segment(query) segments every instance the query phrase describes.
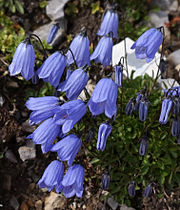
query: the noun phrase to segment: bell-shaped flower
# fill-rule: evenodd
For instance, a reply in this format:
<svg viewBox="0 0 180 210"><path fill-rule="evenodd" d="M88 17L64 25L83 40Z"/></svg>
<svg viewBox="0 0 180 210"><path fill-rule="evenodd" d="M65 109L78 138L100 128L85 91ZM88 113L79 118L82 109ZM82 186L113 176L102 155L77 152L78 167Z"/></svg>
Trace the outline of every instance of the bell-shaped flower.
<svg viewBox="0 0 180 210"><path fill-rule="evenodd" d="M148 108L149 102L145 99L141 99L139 105L139 120L144 122L146 120L148 112Z"/></svg>
<svg viewBox="0 0 180 210"><path fill-rule="evenodd" d="M57 160L55 160L51 162L45 170L43 175L41 179L39 180L38 184L40 188L48 188L48 191L51 191L54 187L57 193L58 193L62 190L62 186L61 184L64 172L64 164Z"/></svg>
<svg viewBox="0 0 180 210"><path fill-rule="evenodd" d="M90 44L89 40L87 36L86 30L87 29L83 28L79 35L74 38L70 45L70 50L68 50L67 55L66 53L68 65L69 65L73 63L75 58L76 63L78 67L82 67L86 65L90 65L89 45ZM73 56L72 54L73 52ZM74 55L74 58L73 57Z"/></svg>
<svg viewBox="0 0 180 210"><path fill-rule="evenodd" d="M40 67L37 72L40 79L41 77L45 82L49 82L50 84L56 88L58 85L62 75L66 66L66 57L62 54L59 52L55 52L45 60L41 67Z"/></svg>
<svg viewBox="0 0 180 210"><path fill-rule="evenodd" d="M110 176L108 172L106 171L107 172L103 173L102 178L102 189L104 190L108 189L110 182Z"/></svg>
<svg viewBox="0 0 180 210"><path fill-rule="evenodd" d="M81 68L80 68L76 70L72 72L72 73L68 78L66 82L63 87L60 88L61 91L65 91L66 93L66 95L69 100L73 100L77 98L80 94L86 85L88 81L89 77L87 73Z"/></svg>
<svg viewBox="0 0 180 210"><path fill-rule="evenodd" d="M98 135L97 148L98 152L99 150L104 151L106 144L107 139L110 134L112 130L112 127L110 125L103 123L102 123L99 128Z"/></svg>
<svg viewBox="0 0 180 210"><path fill-rule="evenodd" d="M138 94L135 101L134 110L137 111L139 110L139 105L141 100L143 96L141 93L138 93Z"/></svg>
<svg viewBox="0 0 180 210"><path fill-rule="evenodd" d="M98 43L97 47L96 48L90 57L90 59L95 61L95 63L101 63L105 68L105 66L109 66L111 62L112 55L112 51L113 43L112 38L108 35L104 36L103 36Z"/></svg>
<svg viewBox="0 0 180 210"><path fill-rule="evenodd" d="M53 142L58 135L60 131L60 126L56 124L54 120L51 118L50 118L46 120L41 124L39 126L32 134L27 137L28 138L32 138L33 142L36 144L43 144L43 153L47 152L49 151L51 147Z"/></svg>
<svg viewBox="0 0 180 210"><path fill-rule="evenodd" d="M61 82L58 87L57 91L62 91L62 90L66 84L68 79L72 73L73 71L71 69L67 69L65 81Z"/></svg>
<svg viewBox="0 0 180 210"><path fill-rule="evenodd" d="M152 28L148 30L141 35L136 42L132 45L131 49L135 49L135 52L136 58L142 59L146 59L146 61L147 63L153 60L154 57L156 52L157 52L163 40L163 36L161 31L160 30L155 28Z"/></svg>
<svg viewBox="0 0 180 210"><path fill-rule="evenodd" d="M83 193L83 189L84 173L84 169L81 165L77 164L72 165L74 166L69 167L69 168L66 173L62 181L62 184L63 188L62 192L66 198L69 198L74 196L75 195L80 198L81 198Z"/></svg>
<svg viewBox="0 0 180 210"><path fill-rule="evenodd" d="M57 152L58 154L59 160L64 161L68 161L68 165L71 166L74 160L74 159L80 148L82 143L81 144L81 140L76 136L77 135L71 134L69 135L58 142L54 145L53 146L51 149L52 152Z"/></svg>
<svg viewBox="0 0 180 210"><path fill-rule="evenodd" d="M20 43L17 48L14 55L12 62L9 67L9 71L11 76L17 75L17 74L21 73L24 79L28 80L32 78L34 74L35 56L35 52L33 47L30 42L30 40L28 37L25 41Z"/></svg>
<svg viewBox="0 0 180 210"><path fill-rule="evenodd" d="M35 85L39 83L39 78L36 71L35 71L33 76L31 80L33 82L31 83Z"/></svg>
<svg viewBox="0 0 180 210"><path fill-rule="evenodd" d="M118 16L117 12L113 9L115 8L112 8L108 10L107 11L104 16L104 18L102 22L99 30L97 34L97 35L102 36L106 35L111 32L113 33L113 38L116 38L117 40L118 32L118 22L119 24Z"/></svg>
<svg viewBox="0 0 180 210"><path fill-rule="evenodd" d="M148 141L147 137L146 137L142 139L140 143L139 152L140 155L143 156L146 154L148 146Z"/></svg>
<svg viewBox="0 0 180 210"><path fill-rule="evenodd" d="M123 71L123 66L122 65L119 65L115 66L115 70L114 68L115 74L115 83L120 87L122 87Z"/></svg>
<svg viewBox="0 0 180 210"><path fill-rule="evenodd" d="M48 33L47 43L49 44L53 42L54 38L55 38L57 33L59 29L58 24L53 24L51 28L49 35Z"/></svg>
<svg viewBox="0 0 180 210"><path fill-rule="evenodd" d="M178 115L180 111L180 98L179 97L175 97L173 101L173 112L176 118L177 116L178 118Z"/></svg>
<svg viewBox="0 0 180 210"><path fill-rule="evenodd" d="M102 78L97 84L87 105L88 105L92 115L98 115L104 112L105 112L105 114L108 118L112 118L114 114L115 115L116 115L117 109L116 105L117 95L117 86L113 80L108 78Z"/></svg>
<svg viewBox="0 0 180 210"><path fill-rule="evenodd" d="M75 123L76 123L83 117L86 112L86 107L83 101L81 100L73 100L68 102L67 102L60 106L60 110L54 115L54 119L57 125L62 125L62 131L64 134L69 132L73 127Z"/></svg>
<svg viewBox="0 0 180 210"><path fill-rule="evenodd" d="M175 117L177 118L174 118L172 122L172 126L171 131L172 135L177 137L180 136L180 121L179 117Z"/></svg>
<svg viewBox="0 0 180 210"><path fill-rule="evenodd" d="M131 182L130 183L128 187L128 192L129 196L134 197L136 193L136 188L135 190L136 186L134 181L133 181Z"/></svg>
<svg viewBox="0 0 180 210"><path fill-rule="evenodd" d="M162 102L161 110L160 119L159 117L159 122L162 124L166 124L168 120L169 113L173 105L173 103L171 99L165 98Z"/></svg>
<svg viewBox="0 0 180 210"><path fill-rule="evenodd" d="M152 191L152 183L150 183L145 189L144 193L144 197L149 197L151 195Z"/></svg>
<svg viewBox="0 0 180 210"><path fill-rule="evenodd" d="M130 116L135 108L136 103L136 99L135 98L131 98L133 99L130 99L125 108L125 114L129 116L129 114Z"/></svg>

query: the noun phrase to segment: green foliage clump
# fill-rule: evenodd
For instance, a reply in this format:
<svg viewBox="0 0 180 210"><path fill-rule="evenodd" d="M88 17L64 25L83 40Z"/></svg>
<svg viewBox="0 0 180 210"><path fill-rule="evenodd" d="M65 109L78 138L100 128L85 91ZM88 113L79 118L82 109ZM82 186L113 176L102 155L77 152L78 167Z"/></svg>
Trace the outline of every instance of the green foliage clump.
<svg viewBox="0 0 180 210"><path fill-rule="evenodd" d="M13 13L15 13L17 10L20 14L24 14L24 9L21 3L17 0L0 0L0 8L7 9L8 9Z"/></svg>

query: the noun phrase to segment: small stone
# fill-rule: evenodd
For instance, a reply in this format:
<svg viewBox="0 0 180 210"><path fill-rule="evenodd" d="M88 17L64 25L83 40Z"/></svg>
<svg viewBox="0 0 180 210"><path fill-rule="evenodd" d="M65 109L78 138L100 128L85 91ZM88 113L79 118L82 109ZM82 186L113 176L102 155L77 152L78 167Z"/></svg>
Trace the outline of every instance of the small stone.
<svg viewBox="0 0 180 210"><path fill-rule="evenodd" d="M21 210L28 210L28 208L27 204L23 201L21 204L20 209Z"/></svg>
<svg viewBox="0 0 180 210"><path fill-rule="evenodd" d="M10 199L10 206L14 208L16 210L20 209L19 208L19 204L15 196L11 196L13 197Z"/></svg>
<svg viewBox="0 0 180 210"><path fill-rule="evenodd" d="M18 162L15 156L11 150L7 150L5 154L5 156L9 161L13 163L17 163Z"/></svg>
<svg viewBox="0 0 180 210"><path fill-rule="evenodd" d="M180 63L180 49L179 49L175 51L170 54L167 58L167 60L175 66L179 65Z"/></svg>
<svg viewBox="0 0 180 210"><path fill-rule="evenodd" d="M4 103L4 100L2 96L0 96L0 107L2 107Z"/></svg>
<svg viewBox="0 0 180 210"><path fill-rule="evenodd" d="M127 207L126 205L121 205L120 210L135 210L135 209L131 207Z"/></svg>
<svg viewBox="0 0 180 210"><path fill-rule="evenodd" d="M44 193L48 192L48 188L40 188L40 190Z"/></svg>
<svg viewBox="0 0 180 210"><path fill-rule="evenodd" d="M29 147L25 146L23 146L18 149L18 150L21 160L23 161L31 159L34 159L36 156L36 149L34 148Z"/></svg>
<svg viewBox="0 0 180 210"><path fill-rule="evenodd" d="M16 137L16 141L17 143L22 142L26 139L23 137Z"/></svg>
<svg viewBox="0 0 180 210"><path fill-rule="evenodd" d="M45 205L44 210L50 210L61 209L65 209L66 198L61 196L60 194L57 194L51 191L50 195L49 196L45 198Z"/></svg>
<svg viewBox="0 0 180 210"><path fill-rule="evenodd" d="M36 201L35 206L36 210L42 210L42 204L43 204L41 200L37 200L39 201Z"/></svg>
<svg viewBox="0 0 180 210"><path fill-rule="evenodd" d="M83 204L82 209L87 209L85 204L84 206Z"/></svg>
<svg viewBox="0 0 180 210"><path fill-rule="evenodd" d="M116 210L117 209L119 204L111 197L109 197L107 201L108 205L110 206L112 210Z"/></svg>
<svg viewBox="0 0 180 210"><path fill-rule="evenodd" d="M176 71L180 72L180 64L178 64L175 68Z"/></svg>
<svg viewBox="0 0 180 210"><path fill-rule="evenodd" d="M10 175L5 175L3 183L3 189L10 191L11 189L11 180L12 180Z"/></svg>
<svg viewBox="0 0 180 210"><path fill-rule="evenodd" d="M8 81L7 83L7 87L15 88L19 88L19 86L17 82L13 81Z"/></svg>

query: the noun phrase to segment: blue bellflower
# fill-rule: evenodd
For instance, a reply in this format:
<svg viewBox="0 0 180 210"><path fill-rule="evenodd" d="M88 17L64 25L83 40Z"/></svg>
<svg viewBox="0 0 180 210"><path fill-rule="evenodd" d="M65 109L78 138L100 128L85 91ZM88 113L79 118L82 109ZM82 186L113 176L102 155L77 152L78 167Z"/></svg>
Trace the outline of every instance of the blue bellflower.
<svg viewBox="0 0 180 210"><path fill-rule="evenodd" d="M159 122L162 124L166 124L168 120L169 113L173 105L173 104L172 100L171 100L167 98L165 98L162 102L161 110L160 119L159 117Z"/></svg>
<svg viewBox="0 0 180 210"><path fill-rule="evenodd" d="M176 137L180 136L180 121L179 117L175 118L174 118L172 122L172 126L171 130L172 136L176 136Z"/></svg>
<svg viewBox="0 0 180 210"><path fill-rule="evenodd" d="M148 146L148 140L146 137L142 139L140 143L139 152L140 155L143 156L146 154Z"/></svg>
<svg viewBox="0 0 180 210"><path fill-rule="evenodd" d="M62 90L67 82L68 79L73 72L71 69L67 69L65 81L61 82L58 87L58 91L62 91Z"/></svg>
<svg viewBox="0 0 180 210"><path fill-rule="evenodd" d="M104 190L108 189L110 182L110 176L108 172L106 171L102 176L102 189Z"/></svg>
<svg viewBox="0 0 180 210"><path fill-rule="evenodd" d="M141 101L140 99L139 108L139 120L144 122L146 120L148 112L148 108L149 102L146 100L142 99Z"/></svg>
<svg viewBox="0 0 180 210"><path fill-rule="evenodd" d="M51 150L53 152L57 152L58 154L59 160L64 161L68 161L68 165L71 166L74 160L74 159L80 148L82 143L81 144L81 140L76 136L77 135L71 134L61 140L52 147Z"/></svg>
<svg viewBox="0 0 180 210"><path fill-rule="evenodd" d="M66 95L69 100L73 100L77 98L80 94L86 85L88 81L89 77L87 73L82 69L81 68L72 72L72 73L68 78L66 82L63 87L62 87L58 90L65 91L66 93Z"/></svg>
<svg viewBox="0 0 180 210"><path fill-rule="evenodd" d="M64 134L69 132L73 127L75 123L76 123L83 117L86 112L86 107L83 101L81 100L73 100L66 103L61 106L60 105L60 110L54 115L54 119L57 125L61 125L62 127L62 131Z"/></svg>
<svg viewBox="0 0 180 210"><path fill-rule="evenodd" d="M136 99L135 98L131 98L133 99L130 99L125 108L125 114L128 116L130 116L135 108L136 103Z"/></svg>
<svg viewBox="0 0 180 210"><path fill-rule="evenodd" d="M45 170L45 171L42 177L39 181L38 184L40 188L48 188L49 191L51 191L54 187L57 193L59 193L62 189L62 187L61 182L63 177L64 171L64 166L60 161L56 160L55 160L51 162Z"/></svg>
<svg viewBox="0 0 180 210"><path fill-rule="evenodd" d="M28 80L32 78L34 74L35 56L34 48L33 47L30 42L30 40L28 37L25 41L20 43L17 48L14 55L12 62L9 67L9 71L11 76L17 75L17 74L21 73L24 79Z"/></svg>
<svg viewBox="0 0 180 210"><path fill-rule="evenodd" d="M74 164L76 165L71 166L67 171L62 181L62 184L63 188L62 192L66 198L69 198L74 196L75 195L80 198L82 197L83 191L84 172L84 168L80 165L78 164Z"/></svg>
<svg viewBox="0 0 180 210"><path fill-rule="evenodd" d="M122 87L123 71L123 66L122 65L119 65L115 66L115 83L120 87Z"/></svg>
<svg viewBox="0 0 180 210"><path fill-rule="evenodd" d="M152 183L150 183L145 189L144 193L144 197L149 197L151 195L152 191Z"/></svg>
<svg viewBox="0 0 180 210"><path fill-rule="evenodd" d="M56 88L58 85L62 75L66 66L66 57L62 54L59 52L55 52L45 60L41 67L40 67L37 72L40 79L41 78L45 81L50 83L50 84Z"/></svg>
<svg viewBox="0 0 180 210"><path fill-rule="evenodd" d="M134 181L130 182L130 183L128 187L128 193L130 197L134 197L136 193L136 188L135 190L136 186L134 182Z"/></svg>
<svg viewBox="0 0 180 210"><path fill-rule="evenodd" d="M105 114L108 118L112 118L114 114L115 115L116 115L117 109L116 105L117 95L117 86L112 79L104 78L97 83L97 84L87 105L88 105L92 115L98 115L104 112L105 112Z"/></svg>
<svg viewBox="0 0 180 210"><path fill-rule="evenodd" d="M140 99L141 100L143 96L141 93L138 93L138 94L135 101L134 110L137 111L139 110Z"/></svg>
<svg viewBox="0 0 180 210"><path fill-rule="evenodd" d="M106 144L107 139L110 134L112 130L112 127L110 125L103 123L102 123L99 128L98 135L97 148L98 152L99 150L104 151Z"/></svg>
<svg viewBox="0 0 180 210"><path fill-rule="evenodd" d="M74 63L73 57L72 55L73 52L76 63L78 67L82 67L86 65L90 65L89 45L90 43L86 33L86 31L84 28L79 35L74 38L70 45L70 48L72 52L72 54L70 51L69 49L66 55L67 57L68 66L69 65L73 63Z"/></svg>
<svg viewBox="0 0 180 210"><path fill-rule="evenodd" d="M53 24L51 28L49 35L48 33L47 43L49 44L53 42L54 38L55 38L57 33L59 29L58 24Z"/></svg>
<svg viewBox="0 0 180 210"><path fill-rule="evenodd" d="M152 28L148 30L141 35L136 42L132 45L131 49L135 49L135 52L136 58L142 59L146 59L147 64L148 63L153 60L155 55L159 48L163 40L163 36L159 29L153 28Z"/></svg>
<svg viewBox="0 0 180 210"><path fill-rule="evenodd" d="M108 36L103 36L98 43L97 47L96 48L90 57L90 59L95 61L95 63L100 63L105 67L110 65L112 56L112 52L113 42L111 37L107 35Z"/></svg>
<svg viewBox="0 0 180 210"><path fill-rule="evenodd" d="M99 30L97 34L97 35L102 36L106 35L111 32L113 33L113 38L116 38L117 40L118 32L118 16L117 11L116 13L114 9L110 9L109 11L108 9L104 16L104 18L102 22Z"/></svg>

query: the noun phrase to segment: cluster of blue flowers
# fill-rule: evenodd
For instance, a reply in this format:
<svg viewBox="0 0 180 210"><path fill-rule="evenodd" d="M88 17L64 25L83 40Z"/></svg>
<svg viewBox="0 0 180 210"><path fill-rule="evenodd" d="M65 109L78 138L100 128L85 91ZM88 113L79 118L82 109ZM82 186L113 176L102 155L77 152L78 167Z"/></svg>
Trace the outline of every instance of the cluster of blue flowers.
<svg viewBox="0 0 180 210"><path fill-rule="evenodd" d="M55 52L46 59L40 68L36 71L34 70L35 62L35 53L29 37L17 47L13 60L9 68L10 75L14 76L20 73L27 80L31 79L36 83L40 78L48 82L60 92L65 92L68 101L62 104L56 96L48 96L37 98L30 98L26 103L26 107L33 112L30 115L30 124L40 124L34 132L26 138L32 139L35 144L39 144L43 153L50 151L57 152L59 160L55 160L50 163L38 183L40 188L47 187L50 192L54 187L57 193L61 192L68 198L73 196L82 197L84 176L85 174L83 166L79 164L74 164L74 160L81 147L82 143L79 137L74 134L69 134L73 127L86 113L88 107L93 117L103 113L110 119L106 122L100 124L98 133L97 150L104 151L107 139L112 130L112 121L116 118L117 108L116 104L118 92L118 87L122 87L123 71L123 66L121 62L114 67L115 77L115 82L110 78L103 78L99 80L87 104L78 98L80 94L85 87L89 79L88 70L91 66L91 62L100 63L105 67L110 65L112 56L113 39L117 39L118 25L118 15L114 7L106 11L105 15L97 35L101 37L99 42L93 53L89 55L89 47L90 43L85 28L73 39L68 50ZM159 29L153 28L144 33L133 45L131 49L135 49L136 58L145 59L148 63L153 59L163 39L162 34ZM127 115L131 115L134 110L139 111L139 119L145 122L148 112L148 108L149 102L147 98L147 93L143 90L135 97L130 100L127 105L125 111ZM167 122L167 117L173 102L168 98L163 101L163 105L160 122ZM58 30L58 25L53 25L48 38L48 43L52 42ZM139 151L140 155L145 155L148 143L144 138L141 143ZM104 174L103 188L106 189L110 182L110 178L109 174ZM175 118L172 132L175 136L180 131L176 128L180 118ZM131 183L128 189L130 195L135 196L134 188L135 184ZM64 166L63 161L67 161L68 169L64 176ZM66 81L60 82L64 71L66 71ZM151 190L148 188L145 194L149 195Z"/></svg>

